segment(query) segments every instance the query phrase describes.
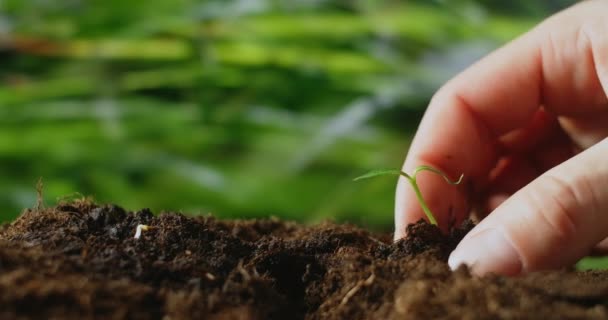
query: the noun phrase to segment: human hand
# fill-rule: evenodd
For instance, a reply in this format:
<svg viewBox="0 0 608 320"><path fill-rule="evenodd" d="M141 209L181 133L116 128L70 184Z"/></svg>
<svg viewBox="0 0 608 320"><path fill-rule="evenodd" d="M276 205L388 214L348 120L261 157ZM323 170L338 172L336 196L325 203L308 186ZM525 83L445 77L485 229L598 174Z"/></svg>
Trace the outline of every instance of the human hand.
<svg viewBox="0 0 608 320"><path fill-rule="evenodd" d="M453 269L462 264L468 264L474 273L481 275L490 272L509 275L569 265L586 255L608 234L608 138L608 46L608 0L595 0L581 3L550 18L531 31L483 59L447 83L434 96L413 141L403 168L406 173L421 165L430 165L454 177L465 174L465 184L459 188L445 184L441 177L422 174L419 178L421 190L443 229L462 221L473 207L491 213L464 238L450 257L449 264ZM400 179L397 189L395 215L396 239L404 236L406 226L424 217L415 197L404 179Z"/></svg>

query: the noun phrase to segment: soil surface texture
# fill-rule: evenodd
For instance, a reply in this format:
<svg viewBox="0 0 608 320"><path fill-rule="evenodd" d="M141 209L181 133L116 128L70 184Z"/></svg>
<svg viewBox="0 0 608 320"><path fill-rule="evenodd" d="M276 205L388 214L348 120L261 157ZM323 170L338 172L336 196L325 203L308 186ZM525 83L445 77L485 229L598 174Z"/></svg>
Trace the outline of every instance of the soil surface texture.
<svg viewBox="0 0 608 320"><path fill-rule="evenodd" d="M464 267L452 273L446 263L448 254L471 227L469 222L446 237L435 227L423 222L410 226L407 239L392 244L390 236L373 234L355 226L326 223L312 226L305 226L273 219L223 221L209 216L191 217L167 212L155 217L148 209L130 213L115 205L99 205L86 201L78 201L44 209L27 210L15 221L0 228L0 319L232 319L236 320L275 319L608 319L608 272L551 271L512 278L489 276L481 278L471 276ZM134 238L138 224L150 226L138 239Z"/></svg>

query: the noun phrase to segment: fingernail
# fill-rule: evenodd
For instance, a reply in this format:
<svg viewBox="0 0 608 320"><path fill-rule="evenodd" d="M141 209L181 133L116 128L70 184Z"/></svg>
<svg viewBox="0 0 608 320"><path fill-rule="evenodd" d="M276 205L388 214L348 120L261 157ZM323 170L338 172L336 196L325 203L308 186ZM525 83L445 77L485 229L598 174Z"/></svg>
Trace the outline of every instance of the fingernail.
<svg viewBox="0 0 608 320"><path fill-rule="evenodd" d="M448 261L449 266L453 270L457 269L460 265L464 264L468 266L474 274L479 275L490 273L505 275L518 275L522 270L522 264L520 256L509 241L507 241L502 232L496 229L487 229L464 239L451 254Z"/></svg>

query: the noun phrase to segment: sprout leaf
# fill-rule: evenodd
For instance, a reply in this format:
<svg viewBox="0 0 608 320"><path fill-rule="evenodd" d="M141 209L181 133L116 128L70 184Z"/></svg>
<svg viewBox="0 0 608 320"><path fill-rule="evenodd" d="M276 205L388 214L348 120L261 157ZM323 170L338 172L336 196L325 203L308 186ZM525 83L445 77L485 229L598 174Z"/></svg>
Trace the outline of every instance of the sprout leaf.
<svg viewBox="0 0 608 320"><path fill-rule="evenodd" d="M407 179L413 189L421 207L431 224L436 225L438 224L436 219L423 197L417 182L417 174L423 171L428 171L436 174L440 176L448 183L456 186L462 182L464 175L461 175L457 181L452 180L442 171L430 166L422 165L416 168L411 176L402 171L394 169L388 169L374 170L367 173L354 179L354 181L387 175L401 175Z"/></svg>
<svg viewBox="0 0 608 320"><path fill-rule="evenodd" d="M357 181L365 179L367 179L379 176L390 175L400 175L403 173L399 170L393 169L382 169L378 170L374 170L369 172L354 179L353 181Z"/></svg>

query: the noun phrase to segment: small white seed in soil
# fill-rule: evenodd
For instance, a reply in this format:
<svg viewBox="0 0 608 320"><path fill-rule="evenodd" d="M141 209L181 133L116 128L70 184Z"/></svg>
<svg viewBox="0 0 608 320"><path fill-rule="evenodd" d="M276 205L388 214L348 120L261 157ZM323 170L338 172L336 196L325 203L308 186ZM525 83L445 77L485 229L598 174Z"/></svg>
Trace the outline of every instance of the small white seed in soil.
<svg viewBox="0 0 608 320"><path fill-rule="evenodd" d="M135 239L139 239L141 237L142 231L147 231L151 228L147 225L139 224L136 228L136 232L134 237Z"/></svg>

